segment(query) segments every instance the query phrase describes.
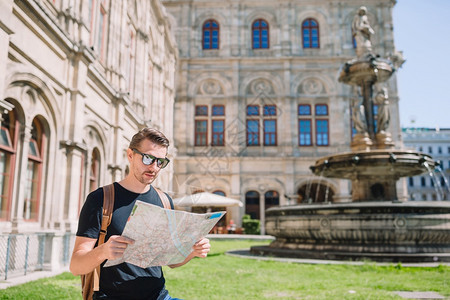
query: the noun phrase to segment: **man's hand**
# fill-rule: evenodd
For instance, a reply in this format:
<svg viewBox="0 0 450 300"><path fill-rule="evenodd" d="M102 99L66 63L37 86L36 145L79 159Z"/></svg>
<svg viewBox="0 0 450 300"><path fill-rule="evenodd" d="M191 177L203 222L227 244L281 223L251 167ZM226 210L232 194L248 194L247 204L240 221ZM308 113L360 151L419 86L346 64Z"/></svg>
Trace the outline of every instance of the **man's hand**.
<svg viewBox="0 0 450 300"><path fill-rule="evenodd" d="M195 244L194 244L192 253L193 257L199 257L203 258L207 256L207 255L210 251L211 246L209 242L209 239L205 238L203 238Z"/></svg>
<svg viewBox="0 0 450 300"><path fill-rule="evenodd" d="M76 236L74 248L70 264L70 271L75 275L87 274L102 262L107 259L116 259L121 257L128 245L135 242L130 238L114 235L109 238L107 242L99 246L94 248L97 239Z"/></svg>
<svg viewBox="0 0 450 300"><path fill-rule="evenodd" d="M134 240L126 237L117 235L114 235L109 238L107 242L102 245L101 245L103 249L106 259L111 259L109 260L117 259L122 257L125 250L129 244L133 244Z"/></svg>
<svg viewBox="0 0 450 300"><path fill-rule="evenodd" d="M174 268L179 267L185 264L195 257L205 258L209 252L211 247L210 242L209 244L209 239L205 238L202 238L201 240L194 244L193 248L192 246L193 251L189 254L183 262L177 264L169 265L170 268Z"/></svg>

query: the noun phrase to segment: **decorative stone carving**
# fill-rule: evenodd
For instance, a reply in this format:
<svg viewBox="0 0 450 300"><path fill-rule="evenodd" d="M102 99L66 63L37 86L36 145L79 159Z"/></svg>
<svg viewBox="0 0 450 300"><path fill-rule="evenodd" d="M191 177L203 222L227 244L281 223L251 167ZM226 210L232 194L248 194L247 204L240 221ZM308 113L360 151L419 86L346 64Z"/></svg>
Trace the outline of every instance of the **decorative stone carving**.
<svg viewBox="0 0 450 300"><path fill-rule="evenodd" d="M272 85L270 82L264 79L258 79L251 82L251 83L249 87L248 94L256 95L265 94L272 94L274 93Z"/></svg>
<svg viewBox="0 0 450 300"><path fill-rule="evenodd" d="M215 80L205 80L200 86L200 94L207 95L216 95L223 94L223 90L219 82Z"/></svg>
<svg viewBox="0 0 450 300"><path fill-rule="evenodd" d="M322 94L323 92L323 85L321 81L317 79L313 78L308 78L302 83L301 88L301 93L304 94L311 95Z"/></svg>

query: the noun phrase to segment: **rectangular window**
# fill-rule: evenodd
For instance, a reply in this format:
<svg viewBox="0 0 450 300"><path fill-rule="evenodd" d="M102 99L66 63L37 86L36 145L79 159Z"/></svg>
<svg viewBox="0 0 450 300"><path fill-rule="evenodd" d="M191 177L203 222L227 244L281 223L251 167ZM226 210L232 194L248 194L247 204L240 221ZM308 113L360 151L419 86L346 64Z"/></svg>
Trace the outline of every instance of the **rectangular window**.
<svg viewBox="0 0 450 300"><path fill-rule="evenodd" d="M269 146L275 146L276 144L276 120L264 120L264 145Z"/></svg>
<svg viewBox="0 0 450 300"><path fill-rule="evenodd" d="M316 144L319 146L327 146L329 143L328 139L329 133L328 124L328 120L316 120Z"/></svg>
<svg viewBox="0 0 450 300"><path fill-rule="evenodd" d="M9 160L10 155L0 150L0 193L1 191L0 200L0 219L6 219L8 212L8 202L9 196L8 192L9 190L10 168L10 158Z"/></svg>
<svg viewBox="0 0 450 300"><path fill-rule="evenodd" d="M254 116L259 115L259 106L257 105L248 105L247 108L247 116Z"/></svg>
<svg viewBox="0 0 450 300"><path fill-rule="evenodd" d="M205 49L209 49L210 47L211 42L210 37L210 31L208 30L204 30L203 35L204 33L204 44L203 48Z"/></svg>
<svg viewBox="0 0 450 300"><path fill-rule="evenodd" d="M309 29L303 29L303 40L304 48L311 48L310 39L311 39L310 34L310 33Z"/></svg>
<svg viewBox="0 0 450 300"><path fill-rule="evenodd" d="M261 48L265 48L263 49L269 48L268 31L267 29L262 29L261 32Z"/></svg>
<svg viewBox="0 0 450 300"><path fill-rule="evenodd" d="M212 116L224 116L225 114L225 107L222 105L214 105L212 108Z"/></svg>
<svg viewBox="0 0 450 300"><path fill-rule="evenodd" d="M263 109L263 115L266 116L276 116L276 106L274 105L265 105Z"/></svg>
<svg viewBox="0 0 450 300"><path fill-rule="evenodd" d="M414 186L414 178L413 177L409 177L409 186L412 187Z"/></svg>
<svg viewBox="0 0 450 300"><path fill-rule="evenodd" d="M312 144L312 135L311 120L300 119L299 122L299 145L302 146L311 146Z"/></svg>
<svg viewBox="0 0 450 300"><path fill-rule="evenodd" d="M38 169L39 163L29 159L28 161L26 177L27 178L25 186L25 196L24 201L23 216L25 220L36 220L37 218L38 207L37 206L38 201L37 197L38 175Z"/></svg>
<svg viewBox="0 0 450 300"><path fill-rule="evenodd" d="M195 108L195 115L198 116L207 116L208 114L208 107L205 105L197 105Z"/></svg>
<svg viewBox="0 0 450 300"><path fill-rule="evenodd" d="M324 116L328 115L328 109L327 105L317 104L315 107L315 115L318 116Z"/></svg>
<svg viewBox="0 0 450 300"><path fill-rule="evenodd" d="M218 30L214 30L213 32L212 30L212 48L214 49L218 49L219 36L219 32Z"/></svg>
<svg viewBox="0 0 450 300"><path fill-rule="evenodd" d="M247 145L250 146L255 146L259 145L259 120L247 120Z"/></svg>
<svg viewBox="0 0 450 300"><path fill-rule="evenodd" d="M195 123L195 146L206 146L207 144L207 120L196 120Z"/></svg>
<svg viewBox="0 0 450 300"><path fill-rule="evenodd" d="M424 177L421 177L421 186L424 187L426 186L426 181Z"/></svg>
<svg viewBox="0 0 450 300"><path fill-rule="evenodd" d="M94 25L94 20L96 5L96 1L94 0L89 0L88 8L89 12L88 18L89 26L90 42L89 40L90 45L88 46L94 46L94 38L95 34Z"/></svg>
<svg viewBox="0 0 450 300"><path fill-rule="evenodd" d="M253 32L253 48L259 49L260 47L261 49L260 43L260 39L259 35L260 31L259 29L254 29Z"/></svg>
<svg viewBox="0 0 450 300"><path fill-rule="evenodd" d="M213 120L212 123L212 145L215 146L224 146L224 120Z"/></svg>
<svg viewBox="0 0 450 300"><path fill-rule="evenodd" d="M311 28L312 40L312 48L319 48L319 40L318 29L313 28L312 30Z"/></svg>
<svg viewBox="0 0 450 300"><path fill-rule="evenodd" d="M309 115L307 116L311 115L311 106L309 105L299 105L298 108L298 115L302 116Z"/></svg>
<svg viewBox="0 0 450 300"><path fill-rule="evenodd" d="M97 49L100 56L100 60L103 61L104 59L104 50L106 30L107 29L106 22L106 11L101 6L100 11L98 29Z"/></svg>

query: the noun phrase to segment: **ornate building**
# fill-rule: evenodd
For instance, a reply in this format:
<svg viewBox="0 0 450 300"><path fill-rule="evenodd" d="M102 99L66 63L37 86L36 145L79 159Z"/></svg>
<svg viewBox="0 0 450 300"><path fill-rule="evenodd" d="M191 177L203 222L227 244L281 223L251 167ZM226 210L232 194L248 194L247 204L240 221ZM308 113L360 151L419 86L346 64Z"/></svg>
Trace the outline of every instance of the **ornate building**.
<svg viewBox="0 0 450 300"><path fill-rule="evenodd" d="M239 223L243 213L264 221L265 210L270 206L309 202L350 201L350 182L312 176L309 168L318 157L349 150L353 134L351 116L351 98L360 97L357 91L336 81L342 64L356 56L351 27L352 20L361 5L367 6L367 16L375 32L372 41L373 51L383 57L389 57L396 52L393 37L392 11L395 0L333 1L296 1L292 0L226 1L217 0L199 1L163 0L178 44L179 56L176 77L176 87L174 136L177 149L174 177L175 194L188 194L203 190L242 200L244 207L235 209L226 215ZM389 128L396 147L401 148L396 75L378 89L386 87L389 95L391 120ZM402 198L405 192L400 188Z"/></svg>
<svg viewBox="0 0 450 300"><path fill-rule="evenodd" d="M1 0L0 5L0 103L1 109L0 170L0 231L4 233L0 238L0 276L18 269L25 256L25 238L35 252L27 254L29 271L36 266L37 261L56 269L71 249L68 243L69 239L62 240L66 233L73 235L76 229L79 211L87 194L101 185L122 179L127 170L126 150L133 134L144 125L159 128L173 141L174 74L177 57L176 45L168 23L164 8L159 1L147 0L131 1L103 0ZM156 184L165 190L170 190L173 169L168 167L161 175ZM5 253L13 253L5 272L4 263Z"/></svg>
<svg viewBox="0 0 450 300"><path fill-rule="evenodd" d="M402 132L403 142L405 147L410 149L428 154L434 159L439 162L439 166L433 171L428 172L428 174L424 174L408 178L408 191L410 200L423 201L433 201L450 200L450 189L449 185L450 179L450 128L403 128Z"/></svg>

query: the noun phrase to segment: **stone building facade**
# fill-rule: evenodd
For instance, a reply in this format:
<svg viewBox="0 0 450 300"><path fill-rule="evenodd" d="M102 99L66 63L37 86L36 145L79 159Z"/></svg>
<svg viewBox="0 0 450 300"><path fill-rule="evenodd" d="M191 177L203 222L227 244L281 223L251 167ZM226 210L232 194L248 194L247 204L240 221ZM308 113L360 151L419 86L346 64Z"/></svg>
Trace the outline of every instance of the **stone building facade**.
<svg viewBox="0 0 450 300"><path fill-rule="evenodd" d="M450 128L402 128L402 134L403 142L406 149L421 152L432 156L435 161L439 162L439 166L435 170L421 175L408 178L408 189L409 199L417 201L435 201L450 200L450 189L449 185L450 179Z"/></svg>
<svg viewBox="0 0 450 300"><path fill-rule="evenodd" d="M319 157L349 150L352 137L351 100L358 92L337 81L339 70L344 63L356 56L351 30L352 20L361 5L365 5L370 23L375 31L372 42L374 52L383 57L388 57L395 53L392 13L395 0L335 1L296 1L292 0L224 1L219 0L201 1L163 0L180 50L176 76L176 87L174 137L178 149L174 173L174 192L181 195L204 191L213 192L243 201L243 208L234 208L226 217L238 222L245 213L264 222L264 211L270 206L309 202L350 201L351 186L347 181L314 177L309 168ZM397 86L395 73L385 85L389 94L391 120L389 130L397 147L401 148Z"/></svg>
<svg viewBox="0 0 450 300"><path fill-rule="evenodd" d="M1 0L0 5L0 92L1 122L0 157L0 232L20 234L44 232L53 237L75 232L80 209L88 193L100 186L121 179L127 172L126 150L132 135L144 126L150 126L161 130L173 141L174 74L177 57L176 43L171 33L164 8L159 1L147 0L132 1L104 0ZM165 190L171 190L173 168L169 166L162 172L155 184ZM46 237L51 242L44 247L58 251L59 240ZM46 262L57 259L60 253L46 253ZM3 238L0 247L6 249ZM57 262L51 261L52 267L57 267ZM168 152L174 153L172 146Z"/></svg>

